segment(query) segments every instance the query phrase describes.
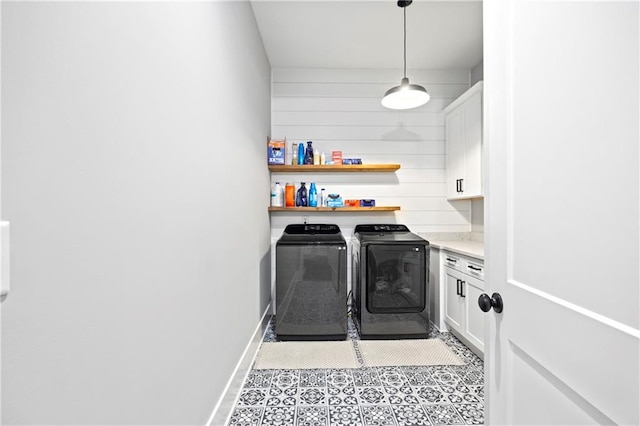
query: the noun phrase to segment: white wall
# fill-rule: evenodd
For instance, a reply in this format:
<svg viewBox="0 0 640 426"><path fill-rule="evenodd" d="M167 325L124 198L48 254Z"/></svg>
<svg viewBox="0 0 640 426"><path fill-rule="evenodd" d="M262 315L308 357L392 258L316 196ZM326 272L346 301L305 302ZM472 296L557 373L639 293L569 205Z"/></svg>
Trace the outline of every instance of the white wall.
<svg viewBox="0 0 640 426"><path fill-rule="evenodd" d="M329 158L332 150L342 150L345 158L361 158L364 163L401 163L401 168L397 172L368 174L358 173L332 173L295 175L277 173L272 175L272 181L288 182L314 181L329 192L340 193L345 199L375 198L377 205L400 205L401 211L386 213L336 213L306 215L309 221L338 223L345 234L350 235L355 224L389 222L406 224L413 232L459 232L470 231L470 203L466 201L451 203L445 199L446 157L444 117L441 110L469 87L469 70L409 70L407 74L412 82L424 85L433 97L426 105L413 110L395 111L381 107L380 100L386 90L398 84L403 72L399 70L273 69L272 134L275 138L287 138L289 143L312 141L315 148L325 152ZM303 220L303 216L296 213L272 213L272 236L278 237L286 224Z"/></svg>
<svg viewBox="0 0 640 426"><path fill-rule="evenodd" d="M484 199L474 199L471 204L472 206L472 232L477 233L484 233Z"/></svg>
<svg viewBox="0 0 640 426"><path fill-rule="evenodd" d="M265 139L270 129L270 69L250 6L247 2L3 2L2 21L2 218L12 221L12 292L2 311L2 423L7 424L205 424L267 307L269 295L269 261L268 172L265 166Z"/></svg>
<svg viewBox="0 0 640 426"><path fill-rule="evenodd" d="M472 69L470 73L470 85L472 86L476 83L484 79L484 65L482 60L481 62L474 67Z"/></svg>

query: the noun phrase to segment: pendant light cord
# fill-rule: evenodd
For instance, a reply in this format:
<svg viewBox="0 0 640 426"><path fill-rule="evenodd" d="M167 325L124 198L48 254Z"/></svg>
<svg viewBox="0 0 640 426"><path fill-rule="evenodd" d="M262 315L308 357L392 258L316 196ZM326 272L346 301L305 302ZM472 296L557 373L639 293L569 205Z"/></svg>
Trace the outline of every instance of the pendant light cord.
<svg viewBox="0 0 640 426"><path fill-rule="evenodd" d="M406 78L406 7L407 6L403 7L404 17L404 78Z"/></svg>
<svg viewBox="0 0 640 426"><path fill-rule="evenodd" d="M410 84L407 75L407 30L406 7L412 3L412 0L398 0L397 5L403 8L403 70L404 76L398 86L394 86L386 92L381 102L384 107L396 110L401 110L415 108L425 104L431 98L424 87L416 84Z"/></svg>

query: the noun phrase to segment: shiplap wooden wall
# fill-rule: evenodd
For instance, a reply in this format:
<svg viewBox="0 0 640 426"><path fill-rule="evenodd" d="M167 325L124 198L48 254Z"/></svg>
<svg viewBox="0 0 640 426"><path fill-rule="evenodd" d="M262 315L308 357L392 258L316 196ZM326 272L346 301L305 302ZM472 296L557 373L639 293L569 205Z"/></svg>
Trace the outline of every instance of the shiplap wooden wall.
<svg viewBox="0 0 640 426"><path fill-rule="evenodd" d="M468 201L448 202L445 197L446 153L443 108L469 88L470 70L409 70L407 74L411 82L423 85L430 93L431 99L427 104L414 110L402 111L389 110L381 106L380 101L386 90L399 83L402 70L292 69L272 69L272 137L277 139L287 138L288 144L313 141L313 146L330 158L332 150L342 150L344 158L361 158L364 163L400 163L401 169L394 173L339 173L299 174L275 173L271 175L272 182L295 182L297 188L300 182L315 182L319 190L322 186L330 193L339 193L345 199L374 198L377 205L400 205L402 210L395 212L357 213L311 213L302 215L294 212L271 213L272 238L278 239L288 223L337 223L346 237L350 239L355 225L361 223L403 223L414 232L471 232L471 207Z"/></svg>
<svg viewBox="0 0 640 426"><path fill-rule="evenodd" d="M400 205L402 210L393 212L355 213L311 213L283 212L271 213L272 261L272 281L275 282L275 243L289 223L334 223L339 225L347 242L351 240L355 225L369 223L398 223L407 225L412 232L471 232L471 203L467 200L448 202L446 198L446 158L444 108L470 87L470 70L408 70L407 74L411 82L423 85L431 95L430 101L422 107L407 111L394 111L383 108L380 102L386 90L400 83L403 70L305 69L272 69L272 139L287 139L288 144L312 141L314 147L330 158L332 150L342 150L344 158L361 158L364 163L399 163L402 167L394 173L306 173L302 174L272 173L271 182L294 182L297 188L300 182L316 182L319 191L323 186L330 193L338 193L345 199L374 198L377 205ZM350 282L351 273L349 260L347 276Z"/></svg>

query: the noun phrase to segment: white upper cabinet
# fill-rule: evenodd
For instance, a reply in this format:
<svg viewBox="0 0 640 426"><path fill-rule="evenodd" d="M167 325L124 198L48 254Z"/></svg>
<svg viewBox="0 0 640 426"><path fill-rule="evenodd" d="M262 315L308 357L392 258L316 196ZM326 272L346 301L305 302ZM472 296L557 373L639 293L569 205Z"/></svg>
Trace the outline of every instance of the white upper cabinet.
<svg viewBox="0 0 640 426"><path fill-rule="evenodd" d="M447 147L447 199L458 199L479 198L483 197L482 170L482 82L478 82L444 109L446 127Z"/></svg>

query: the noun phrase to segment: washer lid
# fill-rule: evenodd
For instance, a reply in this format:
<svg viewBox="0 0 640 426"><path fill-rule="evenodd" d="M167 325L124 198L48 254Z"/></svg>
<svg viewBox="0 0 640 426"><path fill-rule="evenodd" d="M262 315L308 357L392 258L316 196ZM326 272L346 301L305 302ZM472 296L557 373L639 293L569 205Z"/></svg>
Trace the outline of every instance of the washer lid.
<svg viewBox="0 0 640 426"><path fill-rule="evenodd" d="M329 224L295 224L288 225L280 238L277 242L277 245L317 245L326 244L346 246L346 241L337 225Z"/></svg>
<svg viewBox="0 0 640 426"><path fill-rule="evenodd" d="M422 244L429 245L428 241L417 235L409 231L408 226L397 224L374 224L370 225L356 225L353 236L364 244Z"/></svg>

